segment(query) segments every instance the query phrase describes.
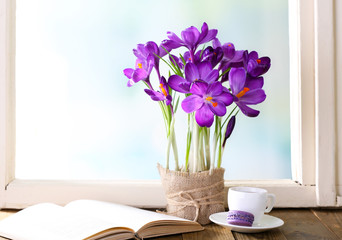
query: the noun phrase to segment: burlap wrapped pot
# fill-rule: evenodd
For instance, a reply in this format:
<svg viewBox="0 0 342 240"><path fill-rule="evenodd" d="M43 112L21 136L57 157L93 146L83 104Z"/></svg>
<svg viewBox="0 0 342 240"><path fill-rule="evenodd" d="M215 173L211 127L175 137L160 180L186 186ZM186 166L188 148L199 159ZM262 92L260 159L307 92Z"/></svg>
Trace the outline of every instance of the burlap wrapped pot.
<svg viewBox="0 0 342 240"><path fill-rule="evenodd" d="M199 222L200 224L205 225L210 223L209 216L214 213L224 211L224 168L216 168L210 173L209 171L205 171L193 173L174 171L163 168L159 163L158 168L167 200L167 214L176 216Z"/></svg>

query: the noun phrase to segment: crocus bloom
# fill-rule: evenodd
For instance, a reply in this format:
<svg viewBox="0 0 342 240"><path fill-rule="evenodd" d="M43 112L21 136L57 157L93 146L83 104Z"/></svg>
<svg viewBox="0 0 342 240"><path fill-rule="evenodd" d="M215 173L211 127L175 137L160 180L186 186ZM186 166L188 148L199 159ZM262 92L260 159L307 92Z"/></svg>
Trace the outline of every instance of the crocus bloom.
<svg viewBox="0 0 342 240"><path fill-rule="evenodd" d="M229 73L229 82L232 93L234 96L234 101L240 109L245 115L250 117L254 117L258 116L260 112L247 106L248 105L254 105L260 103L264 101L266 97L264 90L261 88L263 84L263 78L250 79L246 79L247 75L246 74L246 70L243 68L232 68Z"/></svg>
<svg viewBox="0 0 342 240"><path fill-rule="evenodd" d="M268 57L263 57L259 58L258 55L259 54L255 51L251 51L248 56L248 60L247 71L249 75L253 77L257 77L265 73L269 70L271 64L270 62L270 58Z"/></svg>
<svg viewBox="0 0 342 240"><path fill-rule="evenodd" d="M203 51L201 58L202 56L202 61L209 61L212 65L213 68L222 60L223 56L223 51L221 47L214 48L210 46Z"/></svg>
<svg viewBox="0 0 342 240"><path fill-rule="evenodd" d="M152 100L157 101L162 101L166 100L166 104L169 105L171 104L172 98L169 94L169 88L164 77L161 77L160 83L159 85L160 91L156 91L149 89L144 89L145 92L150 96Z"/></svg>
<svg viewBox="0 0 342 240"><path fill-rule="evenodd" d="M225 144L227 140L231 135L234 129L236 120L236 116L234 114L230 119L227 125L227 126L224 139L222 146L223 147L225 147Z"/></svg>
<svg viewBox="0 0 342 240"><path fill-rule="evenodd" d="M150 41L145 44L138 44L136 49L133 49L133 53L137 58L135 66L135 69L130 68L124 69L124 73L129 80L127 84L129 87L141 80L147 81L148 83L148 78L154 66L159 76L159 58L158 56L162 57L166 54L164 50L159 50L161 49L154 41Z"/></svg>
<svg viewBox="0 0 342 240"><path fill-rule="evenodd" d="M151 72L154 65L154 60L152 56L150 56L144 61L143 62L140 58L136 60L135 69L129 68L124 69L124 73L125 75L129 80L127 84L128 87L130 87L135 83L139 82L141 80L148 81L148 78Z"/></svg>
<svg viewBox="0 0 342 240"><path fill-rule="evenodd" d="M211 84L201 81L196 81L192 86L190 90L192 94L184 99L181 105L183 109L186 113L191 113L196 111L195 116L196 121L200 127L210 127L214 120L214 115L220 116L224 116L226 113L226 106L230 105L233 101L233 96L230 94L224 91L221 83L217 81Z"/></svg>
<svg viewBox="0 0 342 240"><path fill-rule="evenodd" d="M217 69L212 69L211 63L207 61L203 62L202 62L197 65L193 63L190 62L186 64L184 74L185 72L185 79L177 75L173 75L169 78L168 82L170 87L175 90L182 93L189 93L191 85L194 82L200 80L204 81L208 83L212 83L216 81L219 77L219 73Z"/></svg>
<svg viewBox="0 0 342 240"><path fill-rule="evenodd" d="M169 40L164 40L162 44L167 47L171 49L175 49L180 47L183 46L189 49L192 54L195 52L197 47L201 44L206 43L212 40L216 37L218 30L214 29L209 30L208 27L207 23L204 22L201 29L201 33L196 27L192 26L186 29L181 32L181 38L178 37L175 33L171 32L167 32Z"/></svg>

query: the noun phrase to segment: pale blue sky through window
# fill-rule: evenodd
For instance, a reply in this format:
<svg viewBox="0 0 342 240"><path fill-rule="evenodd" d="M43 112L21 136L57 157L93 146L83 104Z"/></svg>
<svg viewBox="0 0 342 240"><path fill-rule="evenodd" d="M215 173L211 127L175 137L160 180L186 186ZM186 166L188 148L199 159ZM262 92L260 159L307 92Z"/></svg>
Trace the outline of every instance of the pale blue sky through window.
<svg viewBox="0 0 342 240"><path fill-rule="evenodd" d="M16 173L18 178L79 179L159 179L156 162L165 163L166 140L162 116L157 103L152 101L143 91L145 85L139 84L130 88L126 87L127 80L122 72L124 68L133 67L136 60L131 50L138 44L153 40L159 44L166 36L167 30L179 34L184 29L192 25L200 28L205 20L211 28L219 29L218 36L222 43L232 41L237 49L255 50L272 58L272 67L265 77L266 101L256 107L262 112L258 118L252 119L239 114L233 135L228 141L223 160L227 179L263 179L291 177L290 162L289 61L287 0L251 0L188 0L148 0L144 1L132 0L121 1L115 0L17 0L17 26L16 30L17 44L16 56L17 138L17 168ZM179 115L176 122L178 147L182 161L184 157L186 117Z"/></svg>

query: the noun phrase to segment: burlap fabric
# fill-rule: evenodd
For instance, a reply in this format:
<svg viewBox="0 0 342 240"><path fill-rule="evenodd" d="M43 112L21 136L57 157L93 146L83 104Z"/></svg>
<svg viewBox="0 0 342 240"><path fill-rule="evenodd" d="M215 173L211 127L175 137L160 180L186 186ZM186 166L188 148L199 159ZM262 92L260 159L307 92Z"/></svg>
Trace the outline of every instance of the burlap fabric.
<svg viewBox="0 0 342 240"><path fill-rule="evenodd" d="M224 173L225 169L223 168L214 169L211 174L207 171L193 173L173 171L164 168L158 163L158 167L167 200L167 214L176 216L199 222L200 224L205 225L210 223L209 216L214 213L224 211Z"/></svg>

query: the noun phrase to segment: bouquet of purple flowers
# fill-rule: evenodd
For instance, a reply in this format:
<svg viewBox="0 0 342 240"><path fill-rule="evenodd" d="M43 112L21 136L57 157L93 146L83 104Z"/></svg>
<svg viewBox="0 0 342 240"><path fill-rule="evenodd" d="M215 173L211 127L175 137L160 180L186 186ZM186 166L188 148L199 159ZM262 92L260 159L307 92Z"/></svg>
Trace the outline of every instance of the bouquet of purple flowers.
<svg viewBox="0 0 342 240"><path fill-rule="evenodd" d="M270 57L259 57L257 51L236 50L233 43L221 44L217 37L218 30L209 28L204 22L200 31L193 26L181 31L181 38L171 31L167 33L168 39L164 40L159 46L151 40L145 44L138 44L133 52L137 59L134 68L125 68L124 73L130 81L126 84L130 87L141 81L145 83L148 88L144 90L154 101L158 101L165 121L166 133L168 141L166 163L166 168L169 169L169 160L170 150L172 147L175 160L175 171L186 171L195 172L214 169L216 167L220 168L226 141L230 136L235 126L236 116L240 112L249 117L255 117L259 115L259 111L249 107L264 102L266 95L263 88L264 80L262 76L270 69ZM180 168L174 127L175 123L175 115L177 111L181 94L185 98L181 100L181 107L188 116L188 128L186 148L185 165ZM161 75L160 66L161 60L171 69L167 77ZM150 75L153 68L156 72L158 79L158 88L151 83ZM172 50L185 46L186 51L178 56L171 54ZM210 41L212 46L206 46ZM203 45L200 50L199 45Z"/></svg>

